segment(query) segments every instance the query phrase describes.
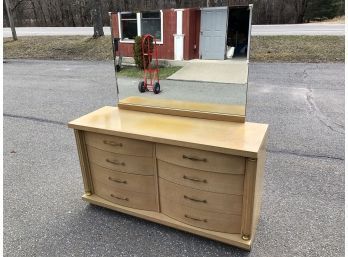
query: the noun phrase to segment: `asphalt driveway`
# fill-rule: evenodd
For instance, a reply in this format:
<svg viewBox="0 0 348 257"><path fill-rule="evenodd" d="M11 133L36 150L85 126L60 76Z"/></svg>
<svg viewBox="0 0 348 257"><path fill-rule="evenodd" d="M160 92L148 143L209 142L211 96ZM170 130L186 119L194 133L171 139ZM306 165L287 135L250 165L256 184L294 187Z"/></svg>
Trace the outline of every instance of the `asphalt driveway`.
<svg viewBox="0 0 348 257"><path fill-rule="evenodd" d="M270 123L270 129L266 167L264 195L260 221L252 251L249 253L230 246L88 204L81 200L83 188L73 131L67 128L67 122L103 106L116 104L112 62L52 61L33 61L9 60L4 67L4 256L101 256L223 256L344 256L344 64L251 64L247 114L247 121ZM130 84L137 82L123 78L118 83Z"/></svg>

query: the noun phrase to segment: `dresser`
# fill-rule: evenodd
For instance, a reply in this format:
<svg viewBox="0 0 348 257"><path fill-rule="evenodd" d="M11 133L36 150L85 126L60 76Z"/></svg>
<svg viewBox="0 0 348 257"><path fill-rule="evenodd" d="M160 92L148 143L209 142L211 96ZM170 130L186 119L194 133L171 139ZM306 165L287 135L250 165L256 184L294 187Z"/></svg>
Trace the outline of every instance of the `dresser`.
<svg viewBox="0 0 348 257"><path fill-rule="evenodd" d="M250 251L253 239L254 239L260 211L268 125L264 124L209 120L120 109L116 107L107 106L70 122L68 126L74 130L83 179L84 191L82 199L90 203L195 234L242 248Z"/></svg>

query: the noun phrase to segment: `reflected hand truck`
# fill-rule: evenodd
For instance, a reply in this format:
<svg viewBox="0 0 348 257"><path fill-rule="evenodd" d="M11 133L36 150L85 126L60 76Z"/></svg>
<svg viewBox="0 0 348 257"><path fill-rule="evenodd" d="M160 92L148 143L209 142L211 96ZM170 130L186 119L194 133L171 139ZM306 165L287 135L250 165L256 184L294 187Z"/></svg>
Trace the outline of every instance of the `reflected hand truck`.
<svg viewBox="0 0 348 257"><path fill-rule="evenodd" d="M142 93L146 91L152 91L156 94L160 93L159 73L158 58L158 54L156 38L149 34L145 34L142 39L142 54L143 58L144 76L144 80L138 83L138 90ZM153 68L152 59L154 56L155 64Z"/></svg>

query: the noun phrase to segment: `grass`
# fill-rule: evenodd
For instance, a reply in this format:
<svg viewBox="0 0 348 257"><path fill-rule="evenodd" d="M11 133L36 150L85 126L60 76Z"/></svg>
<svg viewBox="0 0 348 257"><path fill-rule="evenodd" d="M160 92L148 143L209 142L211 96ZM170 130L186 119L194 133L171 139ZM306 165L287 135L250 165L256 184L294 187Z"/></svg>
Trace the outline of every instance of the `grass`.
<svg viewBox="0 0 348 257"><path fill-rule="evenodd" d="M344 36L258 36L252 38L251 55L251 61L260 62L306 62L310 63L333 62L344 62L345 46Z"/></svg>
<svg viewBox="0 0 348 257"><path fill-rule="evenodd" d="M252 37L251 56L251 61L258 62L340 62L344 61L344 36L258 36ZM69 60L112 60L111 39L107 36L96 39L84 36L47 36L45 37L42 36L38 37L20 37L18 41L14 41L8 38L4 38L4 58L48 59ZM123 75L132 76L138 76L137 71L131 68L123 70ZM171 68L165 68L162 71L161 77L172 72Z"/></svg>
<svg viewBox="0 0 348 257"><path fill-rule="evenodd" d="M84 36L40 36L36 37L20 37L16 42L8 38L4 38L4 58L16 58L39 59L75 60L112 60L112 46L110 37L103 37L95 39Z"/></svg>
<svg viewBox="0 0 348 257"><path fill-rule="evenodd" d="M118 74L119 75L125 77L143 78L144 73L136 67L128 66L124 66ZM175 66L171 66L173 67L160 67L159 76L160 79L164 79L168 77L183 67Z"/></svg>

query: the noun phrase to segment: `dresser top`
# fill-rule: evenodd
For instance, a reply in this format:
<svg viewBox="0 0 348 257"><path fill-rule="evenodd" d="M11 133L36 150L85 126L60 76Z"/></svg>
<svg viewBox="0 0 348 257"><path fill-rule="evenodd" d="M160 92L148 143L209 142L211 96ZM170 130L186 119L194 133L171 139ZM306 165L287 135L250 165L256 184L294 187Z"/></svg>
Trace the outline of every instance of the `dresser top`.
<svg viewBox="0 0 348 257"><path fill-rule="evenodd" d="M218 121L168 115L125 110L110 106L106 106L95 111L69 122L68 126L75 129L142 140L147 141L193 148L204 150L237 155L254 158L257 158L261 147L264 145L267 133L268 125L248 122L244 123L238 123L223 121Z"/></svg>

